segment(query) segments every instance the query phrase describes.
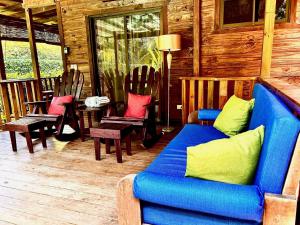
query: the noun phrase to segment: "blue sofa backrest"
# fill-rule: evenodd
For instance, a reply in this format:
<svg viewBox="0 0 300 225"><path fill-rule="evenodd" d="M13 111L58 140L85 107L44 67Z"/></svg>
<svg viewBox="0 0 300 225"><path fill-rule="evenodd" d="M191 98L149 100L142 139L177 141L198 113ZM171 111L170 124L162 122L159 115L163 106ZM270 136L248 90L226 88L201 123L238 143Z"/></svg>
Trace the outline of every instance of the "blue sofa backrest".
<svg viewBox="0 0 300 225"><path fill-rule="evenodd" d="M300 126L299 121L279 99L271 92L261 84L256 84L253 92L253 96L255 99L255 104L249 125L249 129L254 129L261 124L265 126L265 135L256 174L254 179L254 183L259 186L263 193L267 192L280 194L282 191L288 169L298 135Z"/></svg>

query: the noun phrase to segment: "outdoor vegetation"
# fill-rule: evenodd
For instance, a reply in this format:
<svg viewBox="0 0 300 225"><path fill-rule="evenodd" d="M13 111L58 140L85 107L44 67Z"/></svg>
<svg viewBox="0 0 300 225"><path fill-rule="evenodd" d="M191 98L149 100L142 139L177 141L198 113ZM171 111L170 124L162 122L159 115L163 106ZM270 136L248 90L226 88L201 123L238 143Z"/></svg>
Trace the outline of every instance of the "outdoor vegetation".
<svg viewBox="0 0 300 225"><path fill-rule="evenodd" d="M20 79L33 78L32 64L31 57L30 47L28 42L2 41L5 67L7 79ZM63 69L61 53L60 46L41 43L37 43L38 55L41 74L41 77L55 77L61 75ZM2 100L0 94L0 119L5 120L3 113L2 115L3 109Z"/></svg>
<svg viewBox="0 0 300 225"><path fill-rule="evenodd" d="M32 65L30 49L28 42L24 42L2 41L4 57L7 79L16 79L33 78ZM40 68L42 77L51 77L60 75L62 72L62 60L61 55L60 46L46 44L42 43L38 43L37 45Z"/></svg>

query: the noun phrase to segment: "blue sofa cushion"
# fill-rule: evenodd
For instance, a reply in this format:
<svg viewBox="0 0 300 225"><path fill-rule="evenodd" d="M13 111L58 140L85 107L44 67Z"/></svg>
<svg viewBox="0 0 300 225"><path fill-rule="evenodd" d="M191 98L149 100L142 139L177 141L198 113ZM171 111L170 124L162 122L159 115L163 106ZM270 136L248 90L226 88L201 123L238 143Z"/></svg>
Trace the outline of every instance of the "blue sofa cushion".
<svg viewBox="0 0 300 225"><path fill-rule="evenodd" d="M200 109L198 112L198 119L201 120L216 120L216 119L220 113L221 111L222 110L214 109Z"/></svg>
<svg viewBox="0 0 300 225"><path fill-rule="evenodd" d="M226 217L221 217L214 215L178 209L170 207L166 207L159 205L147 202L142 202L143 212L143 222L150 224L163 225L225 225L223 224L230 225L260 225L261 223L256 222L252 221L240 220L235 219Z"/></svg>
<svg viewBox="0 0 300 225"><path fill-rule="evenodd" d="M134 182L134 194L138 199L166 206L199 212L245 220L260 222L262 221L263 207L263 196L256 185L237 185L191 178L187 178L157 174L149 172L141 172L136 178Z"/></svg>
<svg viewBox="0 0 300 225"><path fill-rule="evenodd" d="M277 193L277 194L281 193L285 180L291 158L299 132L299 121L279 99L271 92L266 88L260 84L256 84L254 89L253 96L255 99L255 104L249 126L249 129L254 129L260 125L265 125L265 131L264 142L263 144L255 178L254 183L259 186L262 192Z"/></svg>
<svg viewBox="0 0 300 225"><path fill-rule="evenodd" d="M202 126L195 124L187 124L181 131L166 147L154 161L150 165L146 170L150 172L172 176L177 176L184 177L186 168L186 147L191 146L197 145L201 143L205 143L216 139L228 137L226 135L211 126Z"/></svg>
<svg viewBox="0 0 300 225"><path fill-rule="evenodd" d="M244 220L261 221L263 206L263 198L256 186L244 186L228 184L185 177L186 163L186 147L195 145L217 139L228 137L211 126L202 126L194 124L187 124L181 131L167 146L145 171L139 174L134 181L134 193L137 198L166 206L175 207L200 212L209 213L222 216L227 216ZM238 194L241 197L237 198Z"/></svg>

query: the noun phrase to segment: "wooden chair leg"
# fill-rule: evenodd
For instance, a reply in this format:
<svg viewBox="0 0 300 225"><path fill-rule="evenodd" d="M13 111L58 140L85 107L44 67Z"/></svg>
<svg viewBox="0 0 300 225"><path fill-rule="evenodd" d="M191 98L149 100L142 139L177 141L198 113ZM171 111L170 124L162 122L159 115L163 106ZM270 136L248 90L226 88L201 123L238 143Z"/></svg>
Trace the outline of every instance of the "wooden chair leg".
<svg viewBox="0 0 300 225"><path fill-rule="evenodd" d="M126 149L127 155L131 156L132 155L131 146L131 135L130 134L125 138L126 142Z"/></svg>
<svg viewBox="0 0 300 225"><path fill-rule="evenodd" d="M81 140L83 143L85 139L84 136L84 132L85 128L84 121L84 116L82 111L80 111L80 130Z"/></svg>
<svg viewBox="0 0 300 225"><path fill-rule="evenodd" d="M11 142L12 148L14 152L17 152L16 135L14 131L9 131L10 135Z"/></svg>
<svg viewBox="0 0 300 225"><path fill-rule="evenodd" d="M111 154L110 147L110 139L105 139L106 150L106 154Z"/></svg>
<svg viewBox="0 0 300 225"><path fill-rule="evenodd" d="M118 163L122 163L122 154L121 145L121 141L120 139L116 139L115 141L116 153L117 161Z"/></svg>
<svg viewBox="0 0 300 225"><path fill-rule="evenodd" d="M33 148L32 139L30 133L31 132L26 132L25 135L28 148L30 153L33 154L34 153Z"/></svg>
<svg viewBox="0 0 300 225"><path fill-rule="evenodd" d="M141 213L141 208L139 199L135 198L133 194L133 182L136 175L134 174L130 174L120 180L117 186L117 204L118 224L121 225L140 225L142 224Z"/></svg>
<svg viewBox="0 0 300 225"><path fill-rule="evenodd" d="M96 137L94 139L95 152L95 156L96 160L100 160L101 158L101 149L100 138Z"/></svg>
<svg viewBox="0 0 300 225"><path fill-rule="evenodd" d="M40 139L41 137L42 144L44 148L47 148L46 137L44 128L40 128L39 130L40 134Z"/></svg>

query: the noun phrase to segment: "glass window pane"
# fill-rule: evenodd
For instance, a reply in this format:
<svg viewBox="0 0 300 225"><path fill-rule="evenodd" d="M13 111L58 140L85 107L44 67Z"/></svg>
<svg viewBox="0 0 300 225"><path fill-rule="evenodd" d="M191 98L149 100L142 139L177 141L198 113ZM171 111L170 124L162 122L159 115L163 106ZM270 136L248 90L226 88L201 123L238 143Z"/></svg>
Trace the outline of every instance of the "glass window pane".
<svg viewBox="0 0 300 225"><path fill-rule="evenodd" d="M288 11L286 10L288 9L287 6L288 5L287 0L277 0L276 3L276 20L287 20ZM257 4L256 11L256 20L254 21L264 21L265 5L265 0L256 0L256 6Z"/></svg>
<svg viewBox="0 0 300 225"><path fill-rule="evenodd" d="M252 22L253 14L253 0L223 0L224 2L224 24L230 24L248 22Z"/></svg>

